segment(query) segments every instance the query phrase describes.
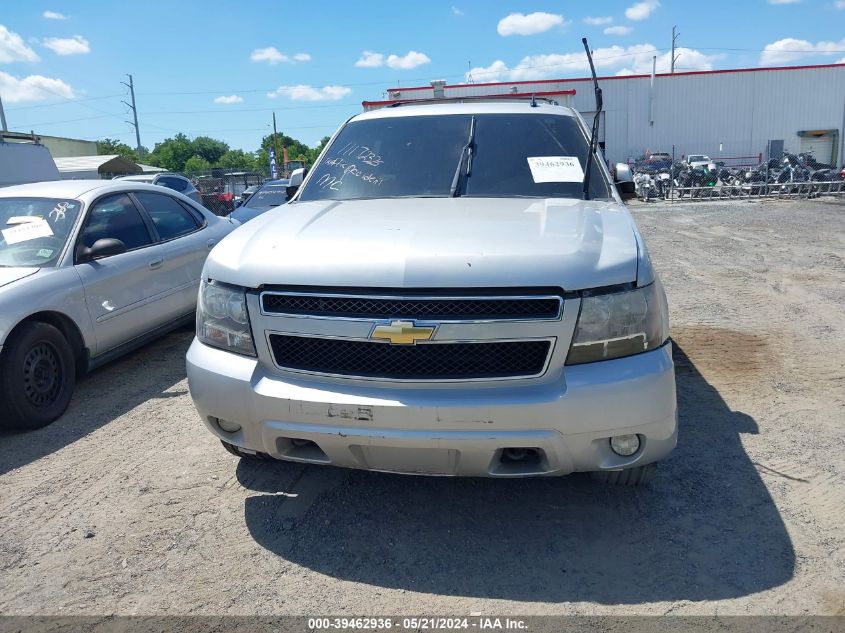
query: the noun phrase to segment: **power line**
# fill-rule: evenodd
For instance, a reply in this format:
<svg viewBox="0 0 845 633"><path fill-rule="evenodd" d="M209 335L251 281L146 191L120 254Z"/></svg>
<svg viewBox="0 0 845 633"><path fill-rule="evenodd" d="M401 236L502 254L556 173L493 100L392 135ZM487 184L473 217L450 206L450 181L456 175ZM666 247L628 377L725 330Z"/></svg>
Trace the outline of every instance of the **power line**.
<svg viewBox="0 0 845 633"><path fill-rule="evenodd" d="M70 103L80 103L84 102L108 99L122 96L122 94L114 94L112 95L106 95L95 97L91 97L83 99L73 99L67 98L63 101L53 103L25 106L21 106L13 108L7 108L7 111L28 110L52 107L63 105Z"/></svg>

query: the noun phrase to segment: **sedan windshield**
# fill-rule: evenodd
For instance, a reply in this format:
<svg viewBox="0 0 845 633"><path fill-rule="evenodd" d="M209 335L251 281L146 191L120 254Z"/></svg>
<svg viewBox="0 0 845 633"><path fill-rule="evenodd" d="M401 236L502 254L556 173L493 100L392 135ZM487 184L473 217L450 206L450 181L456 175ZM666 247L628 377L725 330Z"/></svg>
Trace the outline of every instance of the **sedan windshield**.
<svg viewBox="0 0 845 633"><path fill-rule="evenodd" d="M55 266L62 252L81 209L80 201L71 199L25 198L0 198L0 266L11 267L44 267Z"/></svg>
<svg viewBox="0 0 845 633"><path fill-rule="evenodd" d="M343 128L309 178L298 199L302 201L328 199L343 200L374 198L470 196L475 197L582 197L583 170L587 164L588 142L576 119L569 115L538 114L495 114L387 117L351 122ZM590 198L606 198L611 196L607 182L594 160L590 183Z"/></svg>
<svg viewBox="0 0 845 633"><path fill-rule="evenodd" d="M288 199L286 185L265 185L253 194L243 206L250 208L256 208L269 209L284 204Z"/></svg>

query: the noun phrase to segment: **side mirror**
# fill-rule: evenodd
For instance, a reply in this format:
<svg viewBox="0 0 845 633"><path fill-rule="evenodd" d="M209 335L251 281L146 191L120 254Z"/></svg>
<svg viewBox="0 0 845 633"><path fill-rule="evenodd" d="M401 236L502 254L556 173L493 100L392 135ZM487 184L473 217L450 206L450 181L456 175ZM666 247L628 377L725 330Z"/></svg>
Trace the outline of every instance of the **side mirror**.
<svg viewBox="0 0 845 633"><path fill-rule="evenodd" d="M87 262L106 257L123 253L127 251L126 245L120 240L112 238L98 239L91 247L82 247L79 252L77 260L81 263Z"/></svg>
<svg viewBox="0 0 845 633"><path fill-rule="evenodd" d="M632 182L633 178L630 166L626 163L617 163L614 168L615 176L615 180L618 182Z"/></svg>
<svg viewBox="0 0 845 633"><path fill-rule="evenodd" d="M290 176L288 185L286 189L286 193L289 200L292 197L303 183L306 172L306 168L300 168L293 171Z"/></svg>

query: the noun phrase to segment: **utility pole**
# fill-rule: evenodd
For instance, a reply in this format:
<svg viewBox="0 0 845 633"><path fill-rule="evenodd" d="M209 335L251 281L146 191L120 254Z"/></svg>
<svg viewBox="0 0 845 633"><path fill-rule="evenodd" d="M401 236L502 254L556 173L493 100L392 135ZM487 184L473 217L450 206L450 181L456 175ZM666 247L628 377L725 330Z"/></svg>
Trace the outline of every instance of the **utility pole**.
<svg viewBox="0 0 845 633"><path fill-rule="evenodd" d="M676 32L676 26L673 26L672 33L671 58L671 69L670 71L673 75L675 71L675 63L677 58L675 54L676 44L677 37L681 34Z"/></svg>
<svg viewBox="0 0 845 633"><path fill-rule="evenodd" d="M136 105L134 91L134 84L132 74L127 75L130 83L122 82L121 83L130 89L131 101L131 105L123 100L122 102L132 109L133 115L134 123L126 122L134 126L136 138L136 149L139 159L143 158L142 153L142 148L140 138Z"/></svg>
<svg viewBox="0 0 845 633"><path fill-rule="evenodd" d="M2 98L0 96L0 132L7 131L7 127L5 115L2 102Z"/></svg>
<svg viewBox="0 0 845 633"><path fill-rule="evenodd" d="M276 128L276 121L275 112L273 112L273 126L274 144L276 159L277 171L280 175L285 168L284 163L282 166L282 170L278 170L279 161L281 161L282 157L279 151L279 147L278 136Z"/></svg>

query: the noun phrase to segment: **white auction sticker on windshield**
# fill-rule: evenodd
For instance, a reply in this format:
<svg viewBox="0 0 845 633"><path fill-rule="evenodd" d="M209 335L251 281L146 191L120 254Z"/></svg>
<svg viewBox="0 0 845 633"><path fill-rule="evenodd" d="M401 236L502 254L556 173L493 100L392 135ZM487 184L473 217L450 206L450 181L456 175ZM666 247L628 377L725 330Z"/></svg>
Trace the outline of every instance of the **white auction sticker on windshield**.
<svg viewBox="0 0 845 633"><path fill-rule="evenodd" d="M37 221L28 222L16 225L10 228L0 231L7 245L10 245L43 237L49 237L54 235L49 223L42 219Z"/></svg>
<svg viewBox="0 0 845 633"><path fill-rule="evenodd" d="M584 174L578 157L566 156L547 156L543 157L526 157L535 183L562 182L583 182Z"/></svg>

